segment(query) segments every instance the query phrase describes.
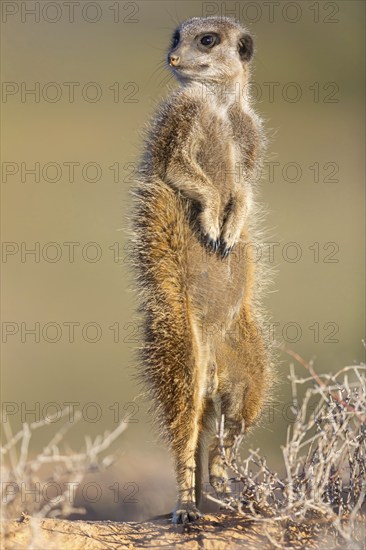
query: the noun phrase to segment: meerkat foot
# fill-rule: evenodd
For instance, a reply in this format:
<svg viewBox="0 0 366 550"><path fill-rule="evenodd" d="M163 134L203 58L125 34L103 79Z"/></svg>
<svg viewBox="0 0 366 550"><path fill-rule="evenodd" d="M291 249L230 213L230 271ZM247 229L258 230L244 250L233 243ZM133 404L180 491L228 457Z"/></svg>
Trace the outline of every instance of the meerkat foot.
<svg viewBox="0 0 366 550"><path fill-rule="evenodd" d="M173 513L172 523L177 524L184 524L195 521L202 515L194 503L190 502L178 502L177 506Z"/></svg>
<svg viewBox="0 0 366 550"><path fill-rule="evenodd" d="M214 489L218 499L223 500L231 495L231 493L230 489L228 485L228 479L225 474L224 476L211 476L210 479L210 483L213 488Z"/></svg>

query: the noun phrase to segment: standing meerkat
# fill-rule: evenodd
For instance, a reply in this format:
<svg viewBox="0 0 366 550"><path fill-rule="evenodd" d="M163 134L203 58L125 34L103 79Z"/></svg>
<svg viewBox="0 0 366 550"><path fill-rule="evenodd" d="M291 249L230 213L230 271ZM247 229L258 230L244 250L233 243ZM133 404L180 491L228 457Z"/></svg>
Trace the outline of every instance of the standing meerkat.
<svg viewBox="0 0 366 550"><path fill-rule="evenodd" d="M240 23L229 17L191 18L182 23L174 32L167 60L180 85L158 109L149 126L134 190L133 233L133 258L144 317L144 341L141 351L141 372L150 392L153 404L151 408L169 442L174 460L178 489L178 500L173 516L175 524L198 519L205 449L217 421L224 417L224 448L228 456L243 427L248 430L259 416L270 387L271 365L268 343L262 333L257 291L261 284L256 262L251 260L246 245L257 237L254 185L264 143L260 120L250 107L247 91L249 66L253 53L253 40ZM228 494L227 477L219 442L210 443L209 448L209 480L220 498Z"/></svg>

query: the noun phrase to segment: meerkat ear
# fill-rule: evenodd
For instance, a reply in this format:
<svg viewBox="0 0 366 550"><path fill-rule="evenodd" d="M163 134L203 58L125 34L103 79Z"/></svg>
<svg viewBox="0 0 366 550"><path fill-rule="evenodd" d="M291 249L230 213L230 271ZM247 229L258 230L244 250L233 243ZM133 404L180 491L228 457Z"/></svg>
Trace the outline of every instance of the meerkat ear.
<svg viewBox="0 0 366 550"><path fill-rule="evenodd" d="M248 34L245 34L240 37L238 44L238 49L240 57L242 61L249 62L251 59L253 55L254 51L254 45L252 37Z"/></svg>

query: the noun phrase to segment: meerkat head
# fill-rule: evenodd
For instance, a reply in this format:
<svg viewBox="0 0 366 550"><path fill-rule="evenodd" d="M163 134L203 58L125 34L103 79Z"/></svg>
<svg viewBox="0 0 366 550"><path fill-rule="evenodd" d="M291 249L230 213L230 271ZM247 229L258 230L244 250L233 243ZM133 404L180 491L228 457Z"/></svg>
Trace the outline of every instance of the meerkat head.
<svg viewBox="0 0 366 550"><path fill-rule="evenodd" d="M179 81L194 81L223 83L236 79L245 77L247 73L247 66L253 55L253 39L243 27L234 19L223 17L209 17L205 18L195 17L184 22L178 26L173 35L167 58L168 64Z"/></svg>

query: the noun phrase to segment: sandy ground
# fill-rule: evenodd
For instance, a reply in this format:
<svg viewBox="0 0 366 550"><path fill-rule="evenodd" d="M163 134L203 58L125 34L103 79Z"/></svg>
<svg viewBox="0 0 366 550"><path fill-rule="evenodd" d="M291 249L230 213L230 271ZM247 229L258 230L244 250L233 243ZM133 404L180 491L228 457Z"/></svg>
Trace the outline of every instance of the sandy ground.
<svg viewBox="0 0 366 550"><path fill-rule="evenodd" d="M284 525L277 522L255 522L233 513L223 514L205 515L195 524L184 527L172 525L169 519L165 518L149 522L115 522L107 521L99 522L50 519L34 519L27 517L20 521L8 521L4 527L2 546L3 550L42 549L52 550L105 549L130 549L165 548L221 550L243 548L250 550L263 550L277 548L342 549L357 549L361 546L338 541L326 534L326 528L297 526L290 524Z"/></svg>

